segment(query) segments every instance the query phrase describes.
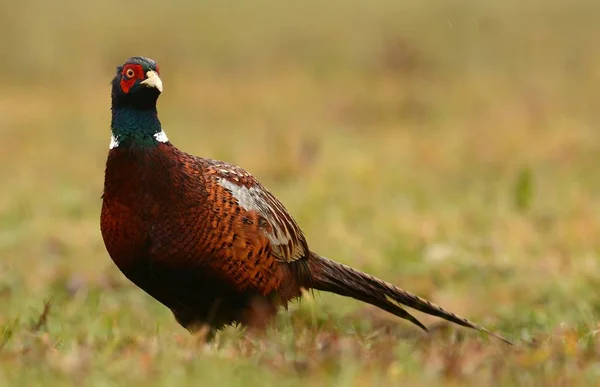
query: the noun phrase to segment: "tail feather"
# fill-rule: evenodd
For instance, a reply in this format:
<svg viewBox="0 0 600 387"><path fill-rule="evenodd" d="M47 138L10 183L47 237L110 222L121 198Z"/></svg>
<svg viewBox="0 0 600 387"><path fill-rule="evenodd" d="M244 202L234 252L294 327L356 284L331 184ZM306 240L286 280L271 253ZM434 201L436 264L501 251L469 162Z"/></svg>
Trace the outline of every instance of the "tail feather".
<svg viewBox="0 0 600 387"><path fill-rule="evenodd" d="M398 304L410 307L425 313L439 317L456 324L486 333L507 343L512 344L509 340L477 324L446 310L439 306L395 286L347 266L312 253L309 263L312 276L312 282L311 287L317 290L326 291L353 298L371 304L397 316L408 320L427 331L426 327Z"/></svg>

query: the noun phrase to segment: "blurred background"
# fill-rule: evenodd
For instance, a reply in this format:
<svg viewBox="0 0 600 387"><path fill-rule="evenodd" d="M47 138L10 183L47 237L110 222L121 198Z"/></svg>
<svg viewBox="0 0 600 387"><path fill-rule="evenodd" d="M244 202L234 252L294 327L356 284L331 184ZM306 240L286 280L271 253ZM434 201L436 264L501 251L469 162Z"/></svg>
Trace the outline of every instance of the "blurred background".
<svg viewBox="0 0 600 387"><path fill-rule="evenodd" d="M102 324L144 330L161 323L168 330L179 330L169 313L123 279L105 251L99 228L103 175L110 135L110 83L116 67L133 55L149 56L159 62L165 90L159 101L159 114L171 142L188 152L241 165L263 181L294 214L315 251L380 276L455 311L518 334L552 329L564 322L593 329L600 309L597 287L600 283L600 179L597 172L600 148L597 124L600 114L600 2L592 0L464 1L337 0L300 2L190 0L129 2L110 0L96 2L33 0L0 4L0 325L35 317L48 297L57 300L57 327ZM316 307L338 317L366 308L356 302L320 295Z"/></svg>

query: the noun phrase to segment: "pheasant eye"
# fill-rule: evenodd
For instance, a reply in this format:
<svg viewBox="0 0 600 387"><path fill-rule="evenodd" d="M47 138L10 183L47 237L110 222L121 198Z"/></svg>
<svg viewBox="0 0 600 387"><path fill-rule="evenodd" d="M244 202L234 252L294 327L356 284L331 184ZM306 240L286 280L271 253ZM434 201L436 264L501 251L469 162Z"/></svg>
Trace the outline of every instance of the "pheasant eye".
<svg viewBox="0 0 600 387"><path fill-rule="evenodd" d="M133 78L135 75L135 71L131 68L130 68L125 71L125 76L128 78Z"/></svg>

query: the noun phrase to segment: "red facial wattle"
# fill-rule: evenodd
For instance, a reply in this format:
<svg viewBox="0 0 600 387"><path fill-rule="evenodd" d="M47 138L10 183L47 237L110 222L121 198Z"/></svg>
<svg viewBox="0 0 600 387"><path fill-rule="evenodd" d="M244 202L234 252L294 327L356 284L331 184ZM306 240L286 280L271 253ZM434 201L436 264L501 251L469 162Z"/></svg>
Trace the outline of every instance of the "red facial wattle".
<svg viewBox="0 0 600 387"><path fill-rule="evenodd" d="M120 86L124 93L128 93L135 83L139 80L144 80L145 77L143 67L138 64L127 64L123 69L121 73L121 77Z"/></svg>

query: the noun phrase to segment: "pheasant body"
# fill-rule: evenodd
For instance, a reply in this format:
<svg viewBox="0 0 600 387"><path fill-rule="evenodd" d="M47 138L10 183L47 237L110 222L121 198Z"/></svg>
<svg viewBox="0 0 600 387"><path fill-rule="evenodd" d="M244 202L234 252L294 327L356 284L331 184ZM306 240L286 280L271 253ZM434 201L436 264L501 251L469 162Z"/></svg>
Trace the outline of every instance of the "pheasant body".
<svg viewBox="0 0 600 387"><path fill-rule="evenodd" d="M191 330L207 325L214 330L233 323L263 327L275 313L278 306L286 306L289 301L301 296L302 289L314 289L332 292L370 303L425 328L421 323L399 305L403 304L462 325L490 333L486 329L392 285L310 251L304 235L294 219L280 202L250 174L241 168L224 162L191 156L171 144L162 130L156 111L156 101L162 89L156 63L148 58L134 57L118 68L112 91L112 141L106 166L101 223L101 231L109 255L127 278L171 310L180 324Z"/></svg>
<svg viewBox="0 0 600 387"><path fill-rule="evenodd" d="M269 250L268 230L272 230L269 223L256 212L243 209L226 186L239 185L239 190L266 192L248 173L234 166L206 159L197 158L180 151L169 143L161 143L150 149L111 149L107 163L101 225L107 250L117 265L129 279L172 310L178 320L186 327L207 323L217 328L235 321L249 322L247 306L254 302L270 305L269 298L278 296L283 304L300 294L302 278L296 278L290 266L281 262ZM307 250L303 236L300 249Z"/></svg>

